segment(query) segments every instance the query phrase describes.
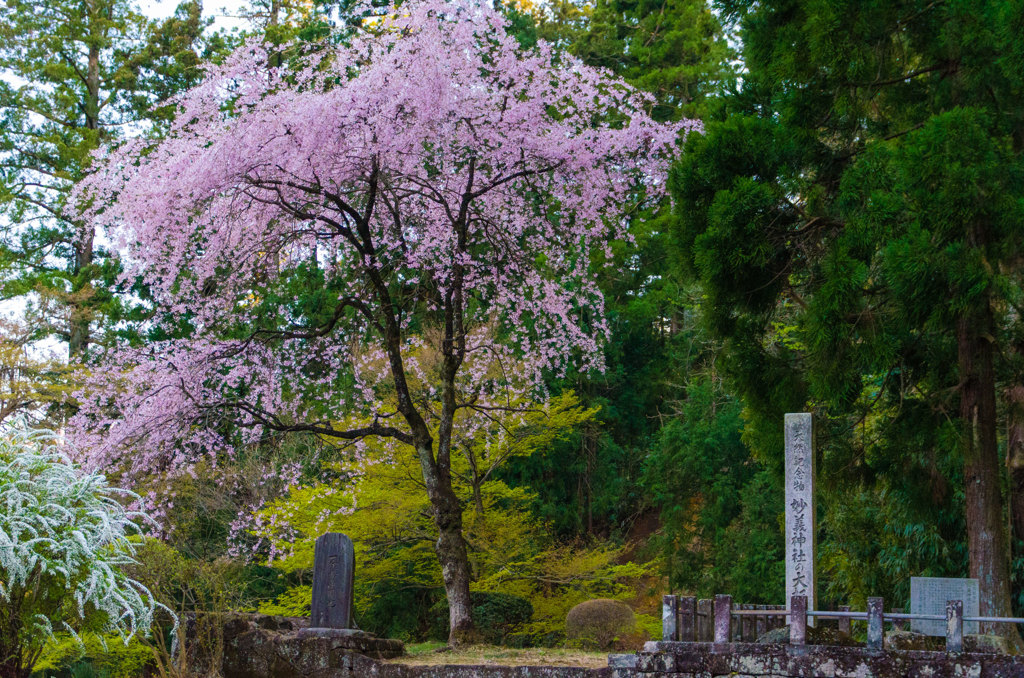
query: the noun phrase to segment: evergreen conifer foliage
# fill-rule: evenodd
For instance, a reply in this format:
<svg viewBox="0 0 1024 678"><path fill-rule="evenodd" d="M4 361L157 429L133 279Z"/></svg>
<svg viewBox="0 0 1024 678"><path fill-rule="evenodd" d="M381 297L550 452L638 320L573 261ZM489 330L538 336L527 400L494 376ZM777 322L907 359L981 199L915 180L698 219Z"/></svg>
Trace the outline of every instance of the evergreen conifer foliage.
<svg viewBox="0 0 1024 678"><path fill-rule="evenodd" d="M11 0L0 4L0 68L7 76L0 80L0 298L35 301L37 310L47 310L47 324L39 332L66 341L72 361L81 361L90 344L96 340L99 321L112 315L115 321L122 311L112 291L118 263L98 244L96 231L65 210L71 189L87 173L91 152L135 126L165 123L170 109L151 106L198 81L201 74L200 55L210 56L223 46L218 38L204 39L201 3L194 0L183 1L174 15L160 24L148 20L130 0Z"/></svg>
<svg viewBox="0 0 1024 678"><path fill-rule="evenodd" d="M870 483L876 472L899 473L902 484L938 482L934 459L960 457L963 466L969 574L980 579L982 615L1010 615L1011 601L1007 525L997 434L1004 380L1013 377L1008 338L1015 331L1024 202L1024 67L1019 46L1020 2L899 2L855 3L782 0L774 2L724 2L724 8L742 27L746 72L740 91L727 99L727 117L708 125L707 136L692 139L672 179L681 214L676 233L689 268L708 287L708 323L727 343L726 363L750 408L750 437L767 457L781 450L781 414L810 405L827 416L833 458L857 483ZM879 438L908 429L901 422L924 411L936 431L951 427L955 444L878 461Z"/></svg>
<svg viewBox="0 0 1024 678"><path fill-rule="evenodd" d="M651 113L657 119L678 119L683 116L700 117L714 92L732 82L735 76L732 62L735 56L726 39L722 25L705 0L597 0L586 24L568 47L588 64L607 68L627 79L631 84L654 95L658 102Z"/></svg>

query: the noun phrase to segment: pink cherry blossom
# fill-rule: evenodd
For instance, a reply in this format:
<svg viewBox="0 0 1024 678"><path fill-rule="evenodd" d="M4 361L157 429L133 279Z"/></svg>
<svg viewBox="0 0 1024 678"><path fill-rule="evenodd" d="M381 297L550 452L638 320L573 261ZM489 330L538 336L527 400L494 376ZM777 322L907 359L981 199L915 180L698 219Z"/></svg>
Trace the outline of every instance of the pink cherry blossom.
<svg viewBox="0 0 1024 678"><path fill-rule="evenodd" d="M511 388L542 388L545 373L560 374L574 361L583 369L600 369L607 328L590 255L624 235L629 213L664 196L666 168L683 133L699 129L699 122L656 123L646 113L651 101L622 82L542 43L522 51L502 13L474 0L407 0L349 40L297 45L275 58L275 47L249 42L177 102L177 121L159 141L138 139L110 152L79 190L78 201L92 225L105 231L121 250L126 280L142 279L152 294L157 327L170 338L112 351L93 379L71 428L94 465L116 466L137 474L186 470L199 457L223 455L271 430L306 431L352 441L374 434L417 449L441 534L438 553L463 551L448 464L456 412L500 407ZM328 311L315 317L289 291L300 276L315 280ZM426 342L442 356L428 367L417 357ZM449 586L455 633L458 590Z"/></svg>

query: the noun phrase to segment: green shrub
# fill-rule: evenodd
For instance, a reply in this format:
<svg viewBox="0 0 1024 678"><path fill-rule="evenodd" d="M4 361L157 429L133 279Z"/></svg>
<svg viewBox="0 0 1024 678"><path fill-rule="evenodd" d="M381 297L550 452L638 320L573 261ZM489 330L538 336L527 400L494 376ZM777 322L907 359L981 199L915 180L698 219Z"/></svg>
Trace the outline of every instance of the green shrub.
<svg viewBox="0 0 1024 678"><path fill-rule="evenodd" d="M591 647L602 650L613 648L617 642L635 634L636 624L635 615L629 606L619 601L608 599L594 599L579 604L571 609L566 618L566 635L571 644L583 647Z"/></svg>
<svg viewBox="0 0 1024 678"><path fill-rule="evenodd" d="M126 644L117 636L103 638L89 634L82 637L80 643L68 635L48 643L36 664L34 676L41 678L54 676L62 678L138 678L146 674L152 668L153 650L136 636Z"/></svg>
<svg viewBox="0 0 1024 678"><path fill-rule="evenodd" d="M0 675L20 677L28 676L47 643L58 642L58 634L70 634L79 644L82 634L117 636L122 646L138 634L148 633L158 606L145 586L122 571L133 563L138 543L133 537L147 517L138 512L126 510L118 500L129 494L108 485L104 475L84 471L68 460L68 451L52 433L11 428L0 433Z"/></svg>
<svg viewBox="0 0 1024 678"><path fill-rule="evenodd" d="M533 614L533 607L527 599L512 594L485 592L472 592L470 595L473 618L482 642L499 645L509 644L513 635L529 622ZM431 610L434 623L431 629L431 638L441 640L448 639L448 608L447 601L442 599Z"/></svg>

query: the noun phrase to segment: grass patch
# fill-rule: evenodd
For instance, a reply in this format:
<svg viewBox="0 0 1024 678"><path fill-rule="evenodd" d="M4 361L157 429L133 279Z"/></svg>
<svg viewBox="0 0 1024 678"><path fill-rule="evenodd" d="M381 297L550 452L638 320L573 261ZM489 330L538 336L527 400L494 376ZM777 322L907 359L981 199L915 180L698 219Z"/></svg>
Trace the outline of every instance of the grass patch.
<svg viewBox="0 0 1024 678"><path fill-rule="evenodd" d="M573 649L559 648L527 648L521 649L487 645L473 645L453 651L444 651L445 643L426 643L410 644L406 646L407 655L387 662L414 665L491 665L514 666L570 666L590 668L601 668L607 666L608 652L591 652Z"/></svg>

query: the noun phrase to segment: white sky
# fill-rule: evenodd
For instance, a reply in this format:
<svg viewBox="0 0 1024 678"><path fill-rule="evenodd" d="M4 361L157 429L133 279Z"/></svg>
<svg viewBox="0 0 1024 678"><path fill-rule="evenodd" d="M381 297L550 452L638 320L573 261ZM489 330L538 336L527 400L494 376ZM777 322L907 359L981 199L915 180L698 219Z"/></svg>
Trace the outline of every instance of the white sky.
<svg viewBox="0 0 1024 678"><path fill-rule="evenodd" d="M248 3L243 0L203 0L203 14L214 18L213 30L222 29L230 30L236 28L240 29L246 27L246 22L236 17ZM156 19L166 18L173 14L180 0L137 0L140 10L146 15Z"/></svg>

